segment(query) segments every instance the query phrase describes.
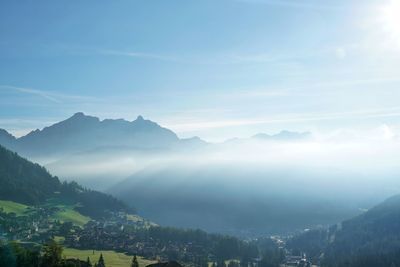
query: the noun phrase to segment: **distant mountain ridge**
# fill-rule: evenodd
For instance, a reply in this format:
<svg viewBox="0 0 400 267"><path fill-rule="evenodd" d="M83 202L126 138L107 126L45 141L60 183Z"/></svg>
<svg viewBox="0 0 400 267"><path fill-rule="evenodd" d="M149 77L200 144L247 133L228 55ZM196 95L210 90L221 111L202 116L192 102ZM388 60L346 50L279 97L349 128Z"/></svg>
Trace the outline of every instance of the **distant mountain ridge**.
<svg viewBox="0 0 400 267"><path fill-rule="evenodd" d="M13 146L16 141L16 138L5 130L4 129L0 129L0 144L2 144L7 147Z"/></svg>
<svg viewBox="0 0 400 267"><path fill-rule="evenodd" d="M41 130L37 129L18 139L3 129L0 129L0 144L27 157L49 157L53 156L71 154L103 148L138 149L138 150L149 149L169 149L180 148L189 149L205 147L208 143L198 137L186 138L179 138L176 133L150 120L145 119L139 115L136 120L130 121L122 119L101 119L77 111L74 115L67 119L46 127ZM308 140L312 137L311 132L294 132L285 130L273 135L262 133L257 134L249 138L236 138L228 140L223 144L239 144L243 142L254 141L283 141L288 142Z"/></svg>
<svg viewBox="0 0 400 267"><path fill-rule="evenodd" d="M312 137L311 133L309 132L295 132L284 130L277 134L269 135L270 134L260 133L253 136L251 137L254 139L273 140L278 141L291 141L308 139Z"/></svg>
<svg viewBox="0 0 400 267"><path fill-rule="evenodd" d="M33 131L26 135L19 138L14 137L4 130L0 130L0 144L20 153L27 156L38 156L43 155L48 156L62 152L73 153L93 149L100 147L115 146L121 146L144 149L157 148L168 148L179 143L180 140L175 133L168 129L161 127L156 123L145 119L139 115L135 121L128 121L121 119L114 120L110 119L101 120L96 117L86 115L80 111L69 118L40 130Z"/></svg>
<svg viewBox="0 0 400 267"><path fill-rule="evenodd" d="M249 143L260 142L299 142L304 141L311 140L313 136L311 132L297 132L285 130L283 130L278 133L274 134L259 133L252 136L248 138L234 138L226 140L223 144L232 144L237 145Z"/></svg>

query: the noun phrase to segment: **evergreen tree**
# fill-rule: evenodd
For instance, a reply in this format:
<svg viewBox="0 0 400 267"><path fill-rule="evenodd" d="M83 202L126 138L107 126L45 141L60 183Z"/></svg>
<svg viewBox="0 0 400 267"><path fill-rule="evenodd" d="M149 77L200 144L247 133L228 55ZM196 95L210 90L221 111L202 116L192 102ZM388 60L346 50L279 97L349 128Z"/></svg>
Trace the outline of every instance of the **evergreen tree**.
<svg viewBox="0 0 400 267"><path fill-rule="evenodd" d="M5 244L3 245L0 240L0 267L15 266L17 261L16 257L11 247Z"/></svg>
<svg viewBox="0 0 400 267"><path fill-rule="evenodd" d="M134 258L133 256L131 267L139 267L139 263L138 263L136 255L134 255Z"/></svg>
<svg viewBox="0 0 400 267"><path fill-rule="evenodd" d="M217 263L217 267L226 267L226 264L224 260L219 260Z"/></svg>
<svg viewBox="0 0 400 267"><path fill-rule="evenodd" d="M86 263L87 267L92 267L92 265L89 257L87 257L87 259Z"/></svg>
<svg viewBox="0 0 400 267"><path fill-rule="evenodd" d="M43 246L43 250L42 265L44 267L58 267L62 265L62 251L63 251L62 247L52 240L50 242Z"/></svg>
<svg viewBox="0 0 400 267"><path fill-rule="evenodd" d="M97 267L105 267L105 264L102 253L101 252L97 265Z"/></svg>

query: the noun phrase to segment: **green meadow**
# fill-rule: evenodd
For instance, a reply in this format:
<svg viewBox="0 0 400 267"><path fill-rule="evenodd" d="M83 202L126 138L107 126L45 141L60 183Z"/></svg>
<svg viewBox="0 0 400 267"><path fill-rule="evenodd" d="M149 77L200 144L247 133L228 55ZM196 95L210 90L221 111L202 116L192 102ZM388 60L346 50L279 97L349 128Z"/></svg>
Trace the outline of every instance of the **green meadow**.
<svg viewBox="0 0 400 267"><path fill-rule="evenodd" d="M76 259L85 260L89 257L92 264L98 261L101 253L102 253L107 267L130 267L133 256L129 256L123 253L118 253L114 251L109 251L87 250L81 250L69 248L65 248L63 252L63 256L67 258L72 258ZM144 267L152 263L155 263L155 261L147 260L141 257L138 257L139 267Z"/></svg>
<svg viewBox="0 0 400 267"><path fill-rule="evenodd" d="M85 216L74 210L74 206L63 206L65 207L61 207L61 211L56 212L52 217L56 220L58 220L62 222L71 222L76 225L81 227L85 225L89 220L90 222L90 217Z"/></svg>
<svg viewBox="0 0 400 267"><path fill-rule="evenodd" d="M0 200L0 208L3 208L4 212L9 213L14 213L19 216L23 215L24 213L28 211L28 208L29 206L11 201Z"/></svg>
<svg viewBox="0 0 400 267"><path fill-rule="evenodd" d="M76 225L81 227L90 221L90 217L85 216L74 210L75 205L65 205L53 203L54 202L50 201L44 205L49 206L57 206L60 210L51 216L54 220L58 220L62 222L71 222ZM34 207L32 207L12 201L0 200L0 208L2 208L4 212L9 213L14 213L18 216L21 216L25 214L30 211L34 213Z"/></svg>

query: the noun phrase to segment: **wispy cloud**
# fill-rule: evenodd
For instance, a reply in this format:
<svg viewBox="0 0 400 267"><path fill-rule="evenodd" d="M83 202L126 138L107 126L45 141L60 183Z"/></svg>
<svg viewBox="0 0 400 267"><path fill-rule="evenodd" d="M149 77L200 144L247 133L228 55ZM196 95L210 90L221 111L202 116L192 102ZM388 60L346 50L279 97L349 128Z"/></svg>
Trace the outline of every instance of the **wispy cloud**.
<svg viewBox="0 0 400 267"><path fill-rule="evenodd" d="M296 60L310 56L310 55L305 56L301 56L297 54L296 56L287 54L279 55L275 53L252 53L254 54L248 53L250 54L233 54L229 56L225 57L225 59L224 60L228 62L233 64L236 63L272 63L289 61Z"/></svg>
<svg viewBox="0 0 400 267"><path fill-rule="evenodd" d="M341 9L345 8L343 6L335 5L325 5L320 3L308 1L299 1L279 0L234 0L237 2L250 3L259 4L263 4L273 6L289 8L313 9L316 10L328 10Z"/></svg>
<svg viewBox="0 0 400 267"><path fill-rule="evenodd" d="M105 55L123 56L135 58L150 59L164 61L178 61L178 59L174 57L166 56L158 54L149 53L137 52L122 51L114 50L98 50L99 53Z"/></svg>
<svg viewBox="0 0 400 267"><path fill-rule="evenodd" d="M124 48L93 46L70 43L53 43L51 44L43 44L40 48L45 51L52 51L63 55L74 56L88 56L86 55L95 56L113 56L128 57L140 59L156 60L163 61L176 61L181 60L174 56L153 52L134 51L128 47Z"/></svg>
<svg viewBox="0 0 400 267"><path fill-rule="evenodd" d="M34 95L39 96L45 99L55 103L60 103L60 101L50 93L45 91L30 88L18 87L6 85L0 85L0 89L7 90L11 90L16 91L22 93Z"/></svg>
<svg viewBox="0 0 400 267"><path fill-rule="evenodd" d="M18 92L20 93L33 95L38 96L44 99L54 103L59 104L63 102L62 100L73 100L77 101L97 100L97 98L85 96L77 95L71 95L59 93L54 91L50 91L37 89L26 87L22 87L7 85L0 85L0 90L5 90Z"/></svg>
<svg viewBox="0 0 400 267"><path fill-rule="evenodd" d="M304 122L313 121L322 121L342 119L344 118L349 119L364 119L386 117L400 117L400 107L390 107L392 108L376 109L369 109L354 111L321 114L314 113L295 115L296 114L286 116L263 118L254 118L232 119L209 121L200 121L194 122L172 123L167 126L178 132L189 132L209 129L242 126L267 124L284 123Z"/></svg>

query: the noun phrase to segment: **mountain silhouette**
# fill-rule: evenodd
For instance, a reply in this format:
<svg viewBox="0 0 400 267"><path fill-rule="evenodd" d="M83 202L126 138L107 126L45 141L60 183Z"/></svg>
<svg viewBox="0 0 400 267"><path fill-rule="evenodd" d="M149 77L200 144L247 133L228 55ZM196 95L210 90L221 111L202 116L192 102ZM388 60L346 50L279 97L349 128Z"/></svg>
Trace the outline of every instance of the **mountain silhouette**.
<svg viewBox="0 0 400 267"><path fill-rule="evenodd" d="M101 120L97 117L85 115L83 112L77 112L71 117L41 130L37 129L19 138L15 138L4 130L0 130L0 144L5 146L26 156L48 156L60 154L80 152L95 149L101 147L126 147L140 149L165 148L169 148L179 143L180 140L174 132L162 127L156 123L139 116L133 121L129 121L121 119L109 119Z"/></svg>

